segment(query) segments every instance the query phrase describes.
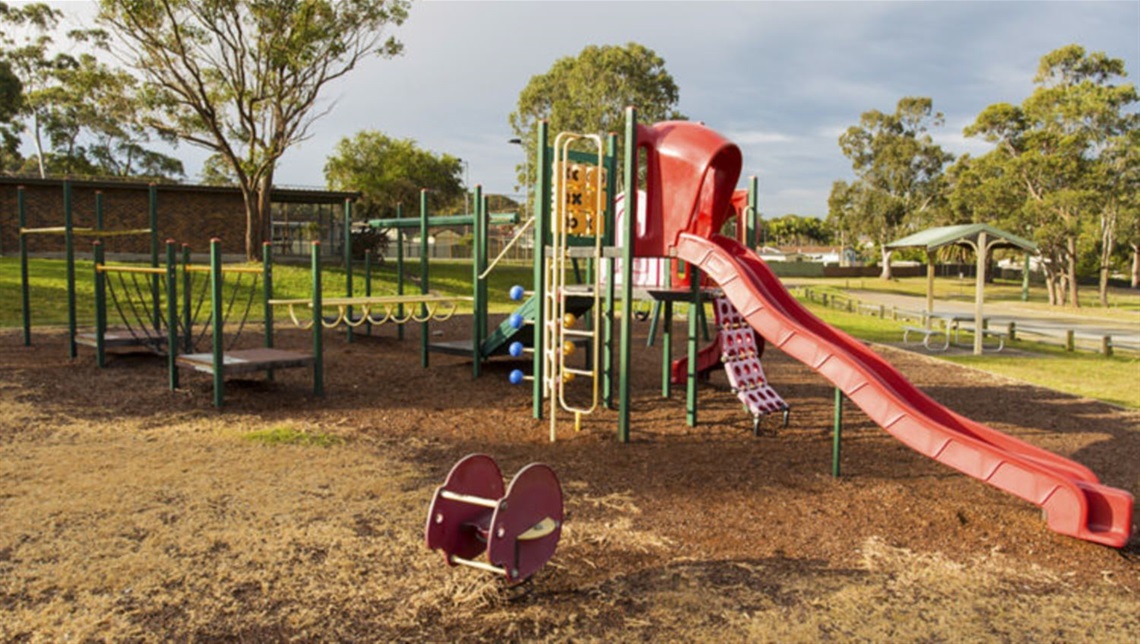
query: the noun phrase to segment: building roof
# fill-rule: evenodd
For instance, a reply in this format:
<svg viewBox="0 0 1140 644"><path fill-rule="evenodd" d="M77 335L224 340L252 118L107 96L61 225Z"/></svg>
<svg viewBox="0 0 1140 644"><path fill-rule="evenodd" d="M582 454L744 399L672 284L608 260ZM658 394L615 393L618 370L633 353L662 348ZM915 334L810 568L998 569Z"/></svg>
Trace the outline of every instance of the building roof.
<svg viewBox="0 0 1140 644"><path fill-rule="evenodd" d="M336 191L317 189L274 187L271 193L271 201L279 203L342 203L346 200L355 200L360 198L361 192ZM98 190L148 190L152 182L129 179L70 179L71 186ZM240 189L235 186L219 186L159 181L154 183L160 191L189 192L201 192L240 195ZM18 186L22 185L61 186L66 179L60 178L46 178L8 175L0 177L0 185Z"/></svg>
<svg viewBox="0 0 1140 644"><path fill-rule="evenodd" d="M984 232L988 238L987 245L991 248L1017 248L1030 252L1036 251L1037 245L1033 242L985 224L965 224L949 226L937 227L924 230L887 244L887 248L900 248L919 247L931 251L950 245L964 245L975 249L980 234ZM1000 240L997 244L992 240Z"/></svg>

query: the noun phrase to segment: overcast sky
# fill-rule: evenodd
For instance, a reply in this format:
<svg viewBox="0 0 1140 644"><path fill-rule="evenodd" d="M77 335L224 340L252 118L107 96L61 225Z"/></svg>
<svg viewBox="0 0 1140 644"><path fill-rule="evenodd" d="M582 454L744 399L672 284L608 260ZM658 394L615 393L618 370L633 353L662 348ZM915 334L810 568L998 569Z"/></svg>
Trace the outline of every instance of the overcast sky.
<svg viewBox="0 0 1140 644"><path fill-rule="evenodd" d="M1132 81L1140 71L1140 2L967 2L552 2L416 1L405 24L392 32L405 44L405 53L397 59L370 59L325 92L334 109L312 129L312 138L285 154L276 177L278 184L323 186L323 164L339 140L366 128L417 141L421 147L467 160L470 182L494 193L515 193L513 166L522 162L521 148L509 144L508 116L529 79L548 70L557 58L576 55L587 45L642 43L660 55L680 88L680 110L691 119L702 121L739 145L744 153L744 176L759 176L762 213L773 217L789 213L825 216L832 181L851 178L850 164L838 149L837 136L868 110L892 111L901 96L930 96L947 121L935 138L953 153L985 151L985 145L963 137L961 131L987 105L998 102L1020 103L1030 92L1039 57L1070 42L1123 59ZM202 154L185 146L178 151L193 179L199 171ZM91 2L62 5L89 9Z"/></svg>

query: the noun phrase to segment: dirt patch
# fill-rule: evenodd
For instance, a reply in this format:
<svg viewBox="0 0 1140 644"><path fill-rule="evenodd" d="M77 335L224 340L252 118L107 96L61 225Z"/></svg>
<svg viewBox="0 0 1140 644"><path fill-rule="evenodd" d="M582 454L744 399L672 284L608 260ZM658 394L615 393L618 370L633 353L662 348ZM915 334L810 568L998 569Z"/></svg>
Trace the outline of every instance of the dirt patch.
<svg viewBox="0 0 1140 644"><path fill-rule="evenodd" d="M547 441L548 423L531 419L530 390L508 385L507 373L523 364L497 359L475 380L468 360L432 353L430 368L421 369L417 325L401 343L390 326L348 344L339 332L326 335L326 397L313 398L308 372L284 370L273 380L231 381L225 411L212 410L209 377L184 372L182 389L168 391L163 362L151 356L118 357L99 371L90 352L68 362L62 333L39 333L27 349L14 331L0 335L0 639L20 641L70 638L243 640L718 639L738 640L881 639L1136 640L1140 635L1140 543L1116 551L1049 532L1037 508L912 453L849 406L845 418L841 479L831 478L832 389L821 377L769 347L765 371L793 408L790 426L758 437L720 374L700 390L698 426L685 424L683 392L662 398L660 351L645 348L646 324L638 324L635 338L632 443L616 444L616 412L587 416L579 433L565 420L554 445ZM454 461L473 451L493 455L508 476L529 462L544 461L557 471L565 491L568 518L554 560L528 583L510 589L483 572L450 567L421 543L428 501ZM980 373L893 348L880 347L890 362L951 410L1086 464L1109 485L1140 493L1140 414ZM293 445L247 440L276 430L338 438ZM458 318L434 327L435 339L463 339L471 320ZM281 345L305 347L306 335L282 330Z"/></svg>

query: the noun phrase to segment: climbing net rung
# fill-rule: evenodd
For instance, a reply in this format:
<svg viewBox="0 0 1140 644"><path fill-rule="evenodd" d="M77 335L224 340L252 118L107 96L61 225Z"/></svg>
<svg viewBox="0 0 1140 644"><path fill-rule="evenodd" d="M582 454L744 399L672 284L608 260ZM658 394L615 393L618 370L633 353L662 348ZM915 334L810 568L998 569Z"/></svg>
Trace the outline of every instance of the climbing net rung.
<svg viewBox="0 0 1140 644"><path fill-rule="evenodd" d="M118 266L96 265L95 270L101 273L107 274L114 273L161 275L165 275L167 271L165 268L128 266Z"/></svg>
<svg viewBox="0 0 1140 644"><path fill-rule="evenodd" d="M324 299L320 306L336 307L338 313L329 319L321 318L321 325L326 328L334 328L342 324L355 328L365 324L380 325L388 323L401 324L412 322L443 321L451 318L458 309L457 301L471 301L471 297L453 297L438 295L413 295L409 296L388 296L349 298L345 297ZM270 306L287 306L290 318L294 325L302 329L312 329L313 322L308 315L304 321L298 316L297 307L306 307L311 311L314 302L304 299L274 299L269 301ZM410 306L401 312L404 305L421 305L420 307ZM354 315L349 315L350 309L354 311Z"/></svg>
<svg viewBox="0 0 1140 644"><path fill-rule="evenodd" d="M260 275L264 273L264 269L260 267L248 266L222 266L222 273L245 274L249 274ZM186 265L184 268L185 271L191 273L210 273L212 269L207 265Z"/></svg>

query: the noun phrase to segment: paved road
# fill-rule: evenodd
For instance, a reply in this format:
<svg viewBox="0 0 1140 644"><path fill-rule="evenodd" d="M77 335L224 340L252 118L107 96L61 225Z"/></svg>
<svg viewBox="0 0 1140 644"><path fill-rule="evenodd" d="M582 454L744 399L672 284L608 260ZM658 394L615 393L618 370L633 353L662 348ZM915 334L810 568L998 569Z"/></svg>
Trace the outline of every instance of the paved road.
<svg viewBox="0 0 1140 644"><path fill-rule="evenodd" d="M1078 342L1099 344L1104 336L1111 336L1114 346L1140 349L1140 311L1126 319L1096 317L1095 313L1077 316L1061 311L1054 312L1010 302L987 302L984 306L984 314L991 329L1003 329L1013 320L1017 329L1048 336L1063 341L1069 329L1073 329ZM868 302L890 306L909 311L920 312L925 309L925 297L890 294L852 289L847 292L853 297ZM974 302L934 300L934 311L939 314L974 315Z"/></svg>

